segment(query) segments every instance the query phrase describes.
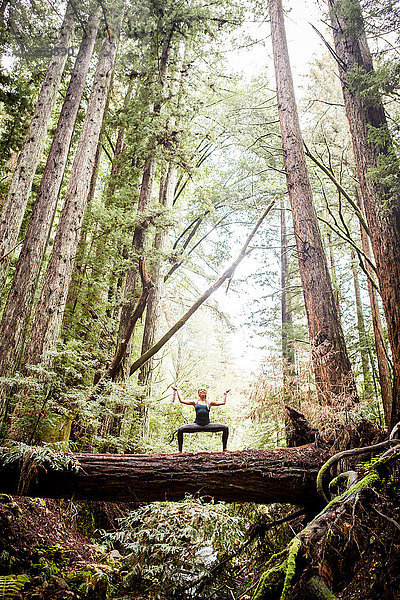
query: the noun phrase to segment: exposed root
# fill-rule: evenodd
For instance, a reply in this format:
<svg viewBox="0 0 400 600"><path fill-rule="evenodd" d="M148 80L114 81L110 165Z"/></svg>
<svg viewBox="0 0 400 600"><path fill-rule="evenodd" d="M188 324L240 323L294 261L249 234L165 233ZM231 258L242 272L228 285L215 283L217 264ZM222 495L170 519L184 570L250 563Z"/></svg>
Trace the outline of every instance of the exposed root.
<svg viewBox="0 0 400 600"><path fill-rule="evenodd" d="M324 481L329 471L329 469L343 458L348 457L359 456L363 454L372 454L380 450L400 444L400 440L392 439L370 446L342 451L329 458L319 471L317 478L317 490L320 496L325 502L330 502L324 490Z"/></svg>
<svg viewBox="0 0 400 600"><path fill-rule="evenodd" d="M369 471L359 481L357 474L353 471L349 471L338 476L330 483L332 487L345 480L348 488L338 496L333 498L315 518L293 539L285 550L271 557L266 566L267 569L262 576L254 594L252 600L289 600L293 590L296 571L296 560L301 550L305 558L316 549L318 543L328 540L333 531L332 526L338 527L339 519L346 514L348 503L356 501L361 494L369 490L380 486L386 475L386 464L399 454L400 448L398 440L389 440L388 442L370 447L339 453L327 461L320 471L320 486L322 490L322 478L329 468L344 456L357 455L387 447L396 443L395 447L391 448L375 461ZM335 600L336 597L321 577L313 575L303 583L316 600Z"/></svg>

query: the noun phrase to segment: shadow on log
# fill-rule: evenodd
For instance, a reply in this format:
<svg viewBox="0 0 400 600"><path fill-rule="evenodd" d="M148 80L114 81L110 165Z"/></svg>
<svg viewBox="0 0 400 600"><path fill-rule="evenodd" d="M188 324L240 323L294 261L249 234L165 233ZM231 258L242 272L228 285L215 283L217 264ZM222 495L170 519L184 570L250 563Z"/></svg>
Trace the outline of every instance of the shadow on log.
<svg viewBox="0 0 400 600"><path fill-rule="evenodd" d="M327 452L310 445L298 448L282 448L267 450L251 450L215 453L202 453L139 455L77 454L71 455L77 467L57 471L46 465L33 465L32 470L26 468L26 459L0 465L0 492L36 497L53 498L67 498L121 502L177 501L184 498L186 493L225 502L286 503L297 505L314 505L318 503L316 480L319 469L327 458ZM24 465L21 476L21 461Z"/></svg>

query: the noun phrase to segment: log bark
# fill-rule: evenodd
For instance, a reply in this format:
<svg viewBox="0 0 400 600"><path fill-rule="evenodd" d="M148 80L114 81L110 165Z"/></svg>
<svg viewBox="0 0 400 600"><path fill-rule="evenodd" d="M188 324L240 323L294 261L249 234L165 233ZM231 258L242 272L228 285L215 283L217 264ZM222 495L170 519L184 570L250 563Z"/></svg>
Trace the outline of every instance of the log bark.
<svg viewBox="0 0 400 600"><path fill-rule="evenodd" d="M313 445L293 449L281 448L266 450L248 450L235 452L139 455L74 454L80 468L78 472L43 470L24 488L23 495L36 497L67 498L118 502L131 501L145 502L156 501L178 501L188 493L224 502L287 503L298 505L308 505L318 502L316 491L316 478L319 469L327 458L327 454ZM17 463L0 466L0 492L17 494L20 469Z"/></svg>
<svg viewBox="0 0 400 600"><path fill-rule="evenodd" d="M336 305L313 200L304 151L295 98L286 38L281 0L268 0L271 23L271 33L277 91L278 108L281 130L283 156L297 248L300 274L307 316L314 372L320 404L332 404L358 400L356 388Z"/></svg>

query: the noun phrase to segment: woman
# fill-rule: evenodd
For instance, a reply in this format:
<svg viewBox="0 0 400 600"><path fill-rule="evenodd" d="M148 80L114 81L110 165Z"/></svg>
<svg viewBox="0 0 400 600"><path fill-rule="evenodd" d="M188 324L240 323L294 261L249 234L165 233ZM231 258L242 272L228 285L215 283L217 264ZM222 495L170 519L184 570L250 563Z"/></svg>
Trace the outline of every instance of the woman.
<svg viewBox="0 0 400 600"><path fill-rule="evenodd" d="M228 389L223 395L223 400L219 402L217 401L207 402L207 392L205 388L199 388L197 402L193 401L187 401L182 399L178 389L176 386L170 386L177 394L179 401L184 404L194 406L196 413L196 417L194 423L179 427L178 432L178 442L179 452L182 452L183 444L183 433L192 433L205 431L210 432L222 432L223 451L227 451L227 442L229 434L229 429L227 425L216 423L211 423L209 418L210 408L213 406L220 406L225 405L227 394L231 391Z"/></svg>

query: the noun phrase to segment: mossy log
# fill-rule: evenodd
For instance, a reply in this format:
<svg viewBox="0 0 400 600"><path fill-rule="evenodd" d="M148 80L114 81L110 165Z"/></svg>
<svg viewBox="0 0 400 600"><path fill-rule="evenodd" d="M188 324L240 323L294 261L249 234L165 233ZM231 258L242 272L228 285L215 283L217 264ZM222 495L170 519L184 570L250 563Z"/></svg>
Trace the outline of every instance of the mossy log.
<svg viewBox="0 0 400 600"><path fill-rule="evenodd" d="M282 448L267 450L248 450L231 452L139 455L77 454L71 455L79 468L56 470L46 465L38 469L36 464L33 477L20 484L21 467L18 460L8 464L5 459L0 467L0 492L14 494L21 493L26 496L96 500L119 502L132 501L146 502L151 501L180 500L188 493L227 502L286 503L297 505L312 505L319 501L316 491L316 478L319 469L327 458L326 453L312 445L298 448ZM25 465L24 471L26 477L27 470Z"/></svg>
<svg viewBox="0 0 400 600"><path fill-rule="evenodd" d="M389 477L389 463L394 463L398 461L400 450L399 440L391 440L371 447L353 450L353 456L371 453L371 449L380 450L395 444L368 467L361 479L357 481L357 474L352 471L339 475L334 481L339 481L343 476L348 485L348 489L332 499L312 521L297 534L283 551L275 555L266 563L264 571L251 600L296 600L310 595L317 600L335 600L336 596L323 579L323 573L330 573L330 580L341 555L350 547L349 529L353 530L360 504L360 499L365 499L372 489L374 490L373 501L380 497L377 491L384 483L385 478ZM345 451L330 458L321 469L317 480L322 480L322 473L326 473L328 467L350 452ZM340 589L346 579L336 573L336 580L329 583ZM361 536L355 541L357 556L362 553L360 548ZM295 564L298 554L303 560L300 568ZM386 516L372 506L373 511L388 521ZM389 517L390 525L400 528L397 522ZM334 538L335 553L328 550ZM366 545L369 546L370 532L368 530ZM338 543L343 543L343 549L339 549ZM306 588L308 593L303 596ZM364 508L364 520L366 513Z"/></svg>

